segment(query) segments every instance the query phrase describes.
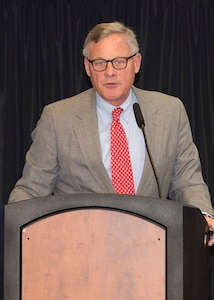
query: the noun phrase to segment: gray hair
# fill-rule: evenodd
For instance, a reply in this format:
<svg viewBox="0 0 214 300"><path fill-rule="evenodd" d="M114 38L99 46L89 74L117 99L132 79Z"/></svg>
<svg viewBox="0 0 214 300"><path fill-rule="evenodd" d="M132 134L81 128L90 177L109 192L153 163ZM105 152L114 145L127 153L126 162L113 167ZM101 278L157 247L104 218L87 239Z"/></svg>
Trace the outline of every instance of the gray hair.
<svg viewBox="0 0 214 300"><path fill-rule="evenodd" d="M89 48L91 43L93 42L97 43L99 41L103 38L107 37L113 34L121 34L125 36L127 43L130 47L132 54L139 52L139 47L137 39L135 34L132 29L119 22L112 22L110 23L102 23L98 24L94 27L91 30L86 37L83 48L83 55L84 57L88 57Z"/></svg>

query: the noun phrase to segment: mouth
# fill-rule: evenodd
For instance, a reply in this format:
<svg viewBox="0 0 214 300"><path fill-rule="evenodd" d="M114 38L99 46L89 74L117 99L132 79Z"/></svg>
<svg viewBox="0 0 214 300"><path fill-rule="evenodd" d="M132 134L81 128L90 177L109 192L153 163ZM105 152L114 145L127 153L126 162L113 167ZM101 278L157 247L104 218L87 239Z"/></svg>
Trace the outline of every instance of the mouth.
<svg viewBox="0 0 214 300"><path fill-rule="evenodd" d="M112 82L111 82L104 84L104 86L112 88L110 87L116 87L120 84Z"/></svg>

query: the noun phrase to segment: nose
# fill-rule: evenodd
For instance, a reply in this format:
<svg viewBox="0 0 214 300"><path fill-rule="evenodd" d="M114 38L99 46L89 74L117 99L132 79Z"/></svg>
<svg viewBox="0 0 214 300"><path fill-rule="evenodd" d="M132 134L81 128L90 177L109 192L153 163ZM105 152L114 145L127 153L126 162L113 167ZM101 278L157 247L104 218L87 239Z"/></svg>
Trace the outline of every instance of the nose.
<svg viewBox="0 0 214 300"><path fill-rule="evenodd" d="M115 74L116 70L113 66L112 62L107 62L107 66L105 72L107 73L105 74L111 75Z"/></svg>

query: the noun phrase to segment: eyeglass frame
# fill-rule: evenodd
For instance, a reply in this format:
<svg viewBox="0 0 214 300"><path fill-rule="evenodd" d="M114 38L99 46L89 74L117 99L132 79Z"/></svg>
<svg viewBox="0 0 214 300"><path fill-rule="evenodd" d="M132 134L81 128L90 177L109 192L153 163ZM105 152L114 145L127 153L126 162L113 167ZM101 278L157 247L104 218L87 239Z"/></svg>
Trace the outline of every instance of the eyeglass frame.
<svg viewBox="0 0 214 300"><path fill-rule="evenodd" d="M138 52L128 57L117 57L113 59L109 60L101 59L97 59L91 60L88 58L86 59L90 62L88 63L91 63L94 70L94 71L98 72L102 72L106 70L109 62L111 62L112 65L114 69L118 70L122 70L126 68L128 63L128 60L132 58L137 54L140 52ZM118 59L120 59L121 58L126 60L126 62L125 67L124 67L120 69L119 69L115 67L113 62ZM106 64L104 69L102 70L97 70L95 69L93 64L94 62L95 61L104 61Z"/></svg>

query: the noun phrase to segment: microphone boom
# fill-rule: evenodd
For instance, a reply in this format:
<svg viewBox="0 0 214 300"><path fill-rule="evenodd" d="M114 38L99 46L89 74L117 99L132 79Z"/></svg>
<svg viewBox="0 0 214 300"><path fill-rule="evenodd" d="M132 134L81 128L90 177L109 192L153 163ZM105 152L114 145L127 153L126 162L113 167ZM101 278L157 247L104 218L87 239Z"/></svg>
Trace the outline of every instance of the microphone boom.
<svg viewBox="0 0 214 300"><path fill-rule="evenodd" d="M144 129L145 125L144 119L139 105L138 103L134 103L133 106L133 108L137 124L141 129L144 136L146 148L150 161L153 171L156 181L157 185L159 198L162 198L161 190L159 180L155 166L153 160L149 147L147 140L146 134Z"/></svg>

